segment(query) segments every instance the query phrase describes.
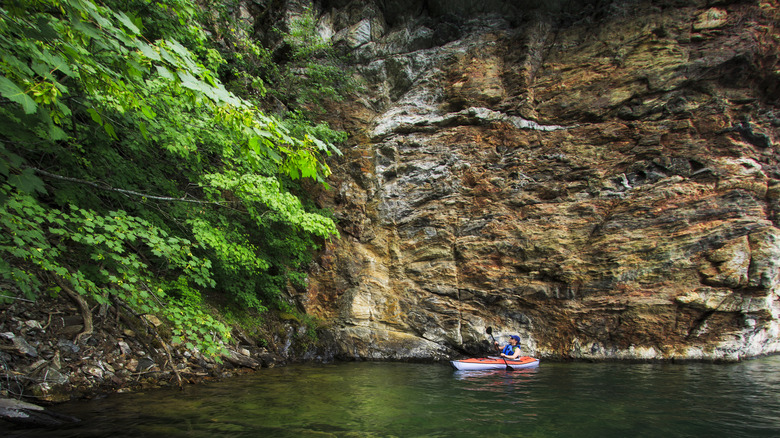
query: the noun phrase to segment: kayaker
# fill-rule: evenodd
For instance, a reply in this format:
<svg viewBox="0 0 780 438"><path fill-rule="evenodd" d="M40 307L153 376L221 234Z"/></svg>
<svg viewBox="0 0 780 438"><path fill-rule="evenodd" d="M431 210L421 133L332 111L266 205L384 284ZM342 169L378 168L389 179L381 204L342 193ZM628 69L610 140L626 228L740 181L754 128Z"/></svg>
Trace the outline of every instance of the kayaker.
<svg viewBox="0 0 780 438"><path fill-rule="evenodd" d="M511 359L516 360L521 357L521 349L519 344L521 340L519 336L515 335L511 335L508 344L501 349L498 342L494 342L495 346L497 350L501 350L500 356L507 359Z"/></svg>

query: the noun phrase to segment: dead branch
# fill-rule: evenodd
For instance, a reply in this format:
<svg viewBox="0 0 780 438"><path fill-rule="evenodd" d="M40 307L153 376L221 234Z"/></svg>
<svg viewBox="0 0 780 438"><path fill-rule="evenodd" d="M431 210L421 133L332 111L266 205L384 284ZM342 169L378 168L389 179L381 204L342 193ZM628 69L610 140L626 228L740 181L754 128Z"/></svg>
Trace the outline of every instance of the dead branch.
<svg viewBox="0 0 780 438"><path fill-rule="evenodd" d="M168 346L153 326L153 325L147 322L141 315L137 313L125 303L120 300L115 298L113 301L117 307L117 312L119 312L119 307L123 308L143 323L147 330L154 335L163 348L167 357L167 361L176 377L178 386L181 388L183 384L181 376L175 365L172 355Z"/></svg>
<svg viewBox="0 0 780 438"><path fill-rule="evenodd" d="M8 299L22 301L30 303L36 303L34 302L36 301L23 298L5 295L0 295L0 298L4 299Z"/></svg>
<svg viewBox="0 0 780 438"><path fill-rule="evenodd" d="M69 182L86 185L102 190L115 192L154 200L174 202L183 202L201 204L209 204L222 206L222 204L215 202L196 200L198 199L189 199L187 194L180 198L152 195L130 190L122 189L113 187L106 184L101 184L77 178L68 177L51 173L41 169L31 167L29 168L41 175L51 178Z"/></svg>

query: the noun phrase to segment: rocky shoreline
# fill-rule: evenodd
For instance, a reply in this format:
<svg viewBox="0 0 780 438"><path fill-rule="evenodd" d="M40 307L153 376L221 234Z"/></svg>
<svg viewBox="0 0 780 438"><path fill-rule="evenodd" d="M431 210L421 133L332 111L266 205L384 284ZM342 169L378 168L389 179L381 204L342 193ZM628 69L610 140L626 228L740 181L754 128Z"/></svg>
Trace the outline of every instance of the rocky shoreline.
<svg viewBox="0 0 780 438"><path fill-rule="evenodd" d="M112 392L126 392L156 387L179 386L223 378L285 363L285 359L279 354L268 350L235 328L233 334L239 344L228 346L229 355L216 359L168 342L164 326L159 319L151 315L135 318L114 307L91 309L94 313L94 326L91 333L83 336L85 324L75 305L64 296L39 300L35 303L22 300L0 305L0 398L23 400L38 404L52 404L79 398L89 398Z"/></svg>
<svg viewBox="0 0 780 438"><path fill-rule="evenodd" d="M236 327L232 335L238 342L228 348L229 354L217 359L204 356L197 352L166 341L165 325L149 314L135 320L115 307L103 309L97 306L91 309L94 320L92 332L84 336L84 322L76 304L64 296L43 299L35 303L23 300L0 305L0 421L28 427L47 427L80 421L48 410L48 406L73 400L94 398L107 394L195 384L232 377L301 360L328 361L336 359L357 360L362 358L342 356L332 353L340 349L329 339L334 335L324 331L316 344L294 346L295 323L283 320L267 322L280 337L271 337L270 348L257 345L264 343L253 339ZM622 362L656 362L636 355ZM611 358L595 356L573 360L603 361ZM484 345L472 344L474 355L480 347L489 347L486 341ZM400 360L415 360L409 357Z"/></svg>

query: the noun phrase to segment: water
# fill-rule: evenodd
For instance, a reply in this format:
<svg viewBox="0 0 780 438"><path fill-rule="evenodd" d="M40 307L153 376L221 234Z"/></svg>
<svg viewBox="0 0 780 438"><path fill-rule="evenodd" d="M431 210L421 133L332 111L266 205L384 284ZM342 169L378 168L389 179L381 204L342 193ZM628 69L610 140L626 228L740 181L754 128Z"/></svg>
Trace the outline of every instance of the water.
<svg viewBox="0 0 780 438"><path fill-rule="evenodd" d="M531 437L780 437L780 356L734 364L684 364L566 363L542 362L540 368L520 371L458 372L439 364L351 363L324 365L300 365L264 370L256 374L178 390L156 390L143 393L117 394L98 400L75 402L57 406L55 410L85 419L79 426L56 430L8 430L4 436L35 437L385 437L478 437L492 435Z"/></svg>

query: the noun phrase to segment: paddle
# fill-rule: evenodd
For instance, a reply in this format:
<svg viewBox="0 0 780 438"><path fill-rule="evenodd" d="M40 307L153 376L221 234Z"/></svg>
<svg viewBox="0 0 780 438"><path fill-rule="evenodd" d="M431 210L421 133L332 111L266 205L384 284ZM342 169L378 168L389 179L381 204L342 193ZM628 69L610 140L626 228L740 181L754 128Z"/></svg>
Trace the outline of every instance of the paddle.
<svg viewBox="0 0 780 438"><path fill-rule="evenodd" d="M497 342L493 336L492 331L492 327L488 327L487 326L486 331L490 336L494 343L498 343ZM513 368L507 363L505 358L502 357L503 360L506 365L506 370L509 371L513 371Z"/></svg>

